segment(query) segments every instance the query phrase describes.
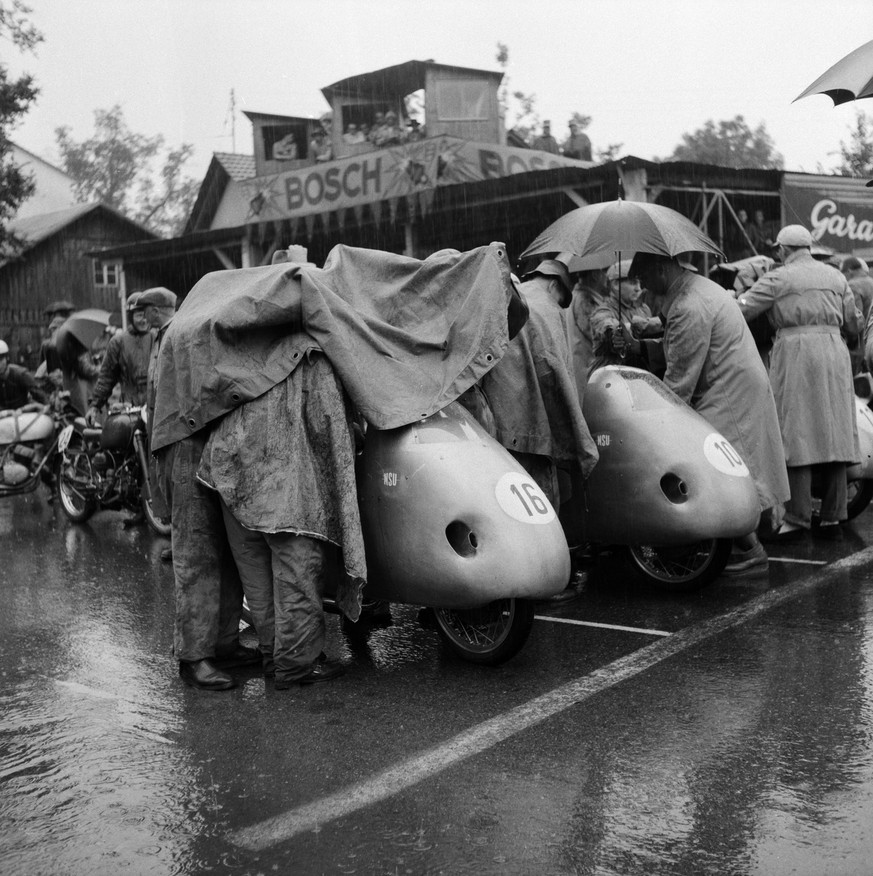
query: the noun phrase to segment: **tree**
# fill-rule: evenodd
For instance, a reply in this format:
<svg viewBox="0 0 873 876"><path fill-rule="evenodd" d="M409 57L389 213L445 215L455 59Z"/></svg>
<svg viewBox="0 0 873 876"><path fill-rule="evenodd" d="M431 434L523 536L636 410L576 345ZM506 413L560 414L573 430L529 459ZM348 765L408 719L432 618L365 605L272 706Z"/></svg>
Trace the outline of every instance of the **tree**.
<svg viewBox="0 0 873 876"><path fill-rule="evenodd" d="M17 255L24 241L7 229L7 223L15 214L21 204L33 193L35 186L31 175L26 174L9 160L11 149L10 130L28 110L38 93L32 77L26 74L16 79L10 79L6 65L0 64L0 259L7 259ZM0 2L0 40L10 41L21 51L33 51L44 36L26 19L31 10L19 0L12 0L11 4Z"/></svg>
<svg viewBox="0 0 873 876"><path fill-rule="evenodd" d="M185 144L167 153L155 177L154 164L164 148L164 138L160 135L149 137L131 131L126 124L121 106L116 105L108 110L95 110L95 132L89 139L79 142L73 139L67 126L58 127L55 132L64 170L73 178L75 194L80 203L97 200L116 209L159 234L171 236L181 231L197 192L198 183L182 174L184 164L192 154L192 146Z"/></svg>
<svg viewBox="0 0 873 876"><path fill-rule="evenodd" d="M713 120L708 120L703 127L690 134L682 134L682 143L675 148L670 160L695 162L737 168L782 169L783 157L775 151L773 141L762 122L752 131L742 115L737 115L734 119L721 121L716 124Z"/></svg>
<svg viewBox="0 0 873 876"><path fill-rule="evenodd" d="M504 123L507 130L511 130L528 143L540 125L539 116L536 111L536 94L527 94L519 90L509 92L509 77L505 71L499 94L499 100L503 113ZM509 60L509 49L507 45L502 43L497 43L497 51L496 60L504 71L508 70Z"/></svg>
<svg viewBox="0 0 873 876"><path fill-rule="evenodd" d="M840 147L841 165L835 170L839 173L851 176L863 176L870 177L873 173L873 120L864 113L858 110L854 128L850 128L850 137L848 145L841 141Z"/></svg>
<svg viewBox="0 0 873 876"><path fill-rule="evenodd" d="M499 101L502 108L506 130L512 130L529 144L541 129L540 117L536 108L537 96L533 93L526 93L519 90L509 92L509 77L505 72L499 95ZM509 68L509 49L507 45L498 42L496 60L504 71ZM583 132L590 124L592 120L591 116L584 115L576 111L571 114L568 121L575 121ZM617 149L622 144L614 144L610 149Z"/></svg>

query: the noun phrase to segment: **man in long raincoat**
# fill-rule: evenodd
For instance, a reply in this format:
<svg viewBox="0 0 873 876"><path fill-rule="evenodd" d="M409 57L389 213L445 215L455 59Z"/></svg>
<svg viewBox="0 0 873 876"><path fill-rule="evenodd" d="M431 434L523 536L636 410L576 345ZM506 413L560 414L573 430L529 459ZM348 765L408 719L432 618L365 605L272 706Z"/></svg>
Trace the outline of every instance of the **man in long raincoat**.
<svg viewBox="0 0 873 876"><path fill-rule="evenodd" d="M774 399L766 371L738 305L728 292L716 283L684 268L676 259L639 252L634 258L630 272L652 294L664 321L663 351L666 364L664 383L714 426L738 451L750 470L756 487L762 512L778 505L789 497L788 483ZM764 571L768 566L768 557L753 531L735 542L735 550L725 571L730 574Z"/></svg>
<svg viewBox="0 0 873 876"><path fill-rule="evenodd" d="M801 225L789 225L780 230L777 240L783 265L767 273L737 300L747 320L766 312L777 334L770 357L770 378L776 400L792 497L786 504L785 521L774 537L779 540L798 540L811 526L813 472L819 473L822 481L821 525L815 534L827 538L840 538L839 522L847 519L846 465L858 460L857 433L850 355L841 331L855 338L862 327L854 299L844 275L811 257L812 234Z"/></svg>

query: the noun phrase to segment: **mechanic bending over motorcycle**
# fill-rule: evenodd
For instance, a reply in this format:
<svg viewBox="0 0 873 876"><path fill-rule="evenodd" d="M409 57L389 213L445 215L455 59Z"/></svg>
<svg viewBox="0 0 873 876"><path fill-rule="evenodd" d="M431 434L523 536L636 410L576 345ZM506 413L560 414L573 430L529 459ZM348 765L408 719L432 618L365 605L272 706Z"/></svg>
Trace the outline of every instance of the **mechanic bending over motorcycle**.
<svg viewBox="0 0 873 876"><path fill-rule="evenodd" d="M11 410L20 408L32 401L47 403L47 398L44 392L37 386L34 376L23 367L10 363L9 358L9 348L5 341L0 340L0 410Z"/></svg>
<svg viewBox="0 0 873 876"><path fill-rule="evenodd" d="M242 611L243 592L236 566L232 559L217 497L198 480L196 474L207 435L205 428L161 450L156 456L154 500L163 500L171 517L175 607L173 652L179 663L179 675L185 683L204 690L229 690L238 683L225 669L260 663L261 655L257 649L244 647L239 641L239 624ZM149 366L147 396L149 441L151 447L156 392L155 383L160 345L175 313L176 295L163 286L142 291L137 303L143 309L151 327L157 330Z"/></svg>
<svg viewBox="0 0 873 876"><path fill-rule="evenodd" d="M217 491L231 549L242 581L263 656L264 676L274 677L276 690L329 681L345 674L343 665L324 654L326 628L322 604L327 567L337 547L346 558L359 557L358 567L364 568L364 551L355 480L355 445L352 407L329 360L304 330L293 341L300 353L292 373L262 395L231 410L217 425L206 442L199 471L200 479ZM340 575L337 587L356 590L364 581ZM288 260L285 250L274 255L274 263Z"/></svg>
<svg viewBox="0 0 873 876"><path fill-rule="evenodd" d="M636 253L628 276L638 279L651 296L664 322L663 341L639 340L618 330L612 337L616 351L628 348L638 356L642 346L661 346L667 367L662 381L717 429L735 448L749 468L757 490L762 513L789 499L789 486L776 407L768 376L738 303L721 286L684 267L677 259L644 253ZM768 557L755 531L736 540L725 574L732 575L761 573L768 569Z"/></svg>
<svg viewBox="0 0 873 876"><path fill-rule="evenodd" d="M100 421L100 412L106 404L116 384L120 384L122 402L140 407L146 403L148 369L154 337L143 307L137 302L141 293L135 291L127 298L126 307L129 318L127 331L116 333L109 341L89 404L85 420L92 426Z"/></svg>

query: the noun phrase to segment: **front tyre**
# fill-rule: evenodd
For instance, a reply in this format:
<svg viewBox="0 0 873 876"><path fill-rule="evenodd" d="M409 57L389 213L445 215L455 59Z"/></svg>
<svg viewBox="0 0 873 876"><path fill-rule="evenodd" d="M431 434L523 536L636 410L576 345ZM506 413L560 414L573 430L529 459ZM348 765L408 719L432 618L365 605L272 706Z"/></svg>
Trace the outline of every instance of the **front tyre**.
<svg viewBox="0 0 873 876"><path fill-rule="evenodd" d="M533 623L534 615L533 602L524 599L506 598L477 608L464 610L436 608L434 612L439 634L451 650L467 661L482 665L497 665L508 660L518 652L527 640Z"/></svg>
<svg viewBox="0 0 873 876"><path fill-rule="evenodd" d="M720 575L727 563L732 549L733 540L729 538L715 539L703 539L693 544L676 546L630 545L627 550L631 566L658 587L675 592L686 592L699 589L707 585Z"/></svg>
<svg viewBox="0 0 873 876"><path fill-rule="evenodd" d="M70 454L58 454L55 463L55 478L58 501L65 515L74 523L83 523L92 517L98 507L98 500L88 495L93 483L90 460L85 452L74 452Z"/></svg>
<svg viewBox="0 0 873 876"><path fill-rule="evenodd" d="M847 519L852 520L865 510L873 497L873 480L867 479L850 481L847 486Z"/></svg>

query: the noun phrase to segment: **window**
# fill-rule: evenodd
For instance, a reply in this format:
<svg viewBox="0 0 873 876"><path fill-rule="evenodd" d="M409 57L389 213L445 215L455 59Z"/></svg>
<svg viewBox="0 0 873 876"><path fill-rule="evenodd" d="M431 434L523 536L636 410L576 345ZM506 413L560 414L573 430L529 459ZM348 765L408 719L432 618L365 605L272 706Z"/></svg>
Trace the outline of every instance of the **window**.
<svg viewBox="0 0 873 876"><path fill-rule="evenodd" d="M118 263L109 262L105 263L96 261L94 263L94 282L96 287L104 287L106 286L117 287L119 283L119 267Z"/></svg>
<svg viewBox="0 0 873 876"><path fill-rule="evenodd" d="M435 82L437 116L443 121L462 121L485 120L489 117L488 112L488 90L487 83L482 81L445 80Z"/></svg>
<svg viewBox="0 0 873 876"><path fill-rule="evenodd" d="M279 161L298 160L306 157L308 143L305 125L278 124L276 125L267 125L262 128L262 133L264 145L264 153L266 160L275 160Z"/></svg>

